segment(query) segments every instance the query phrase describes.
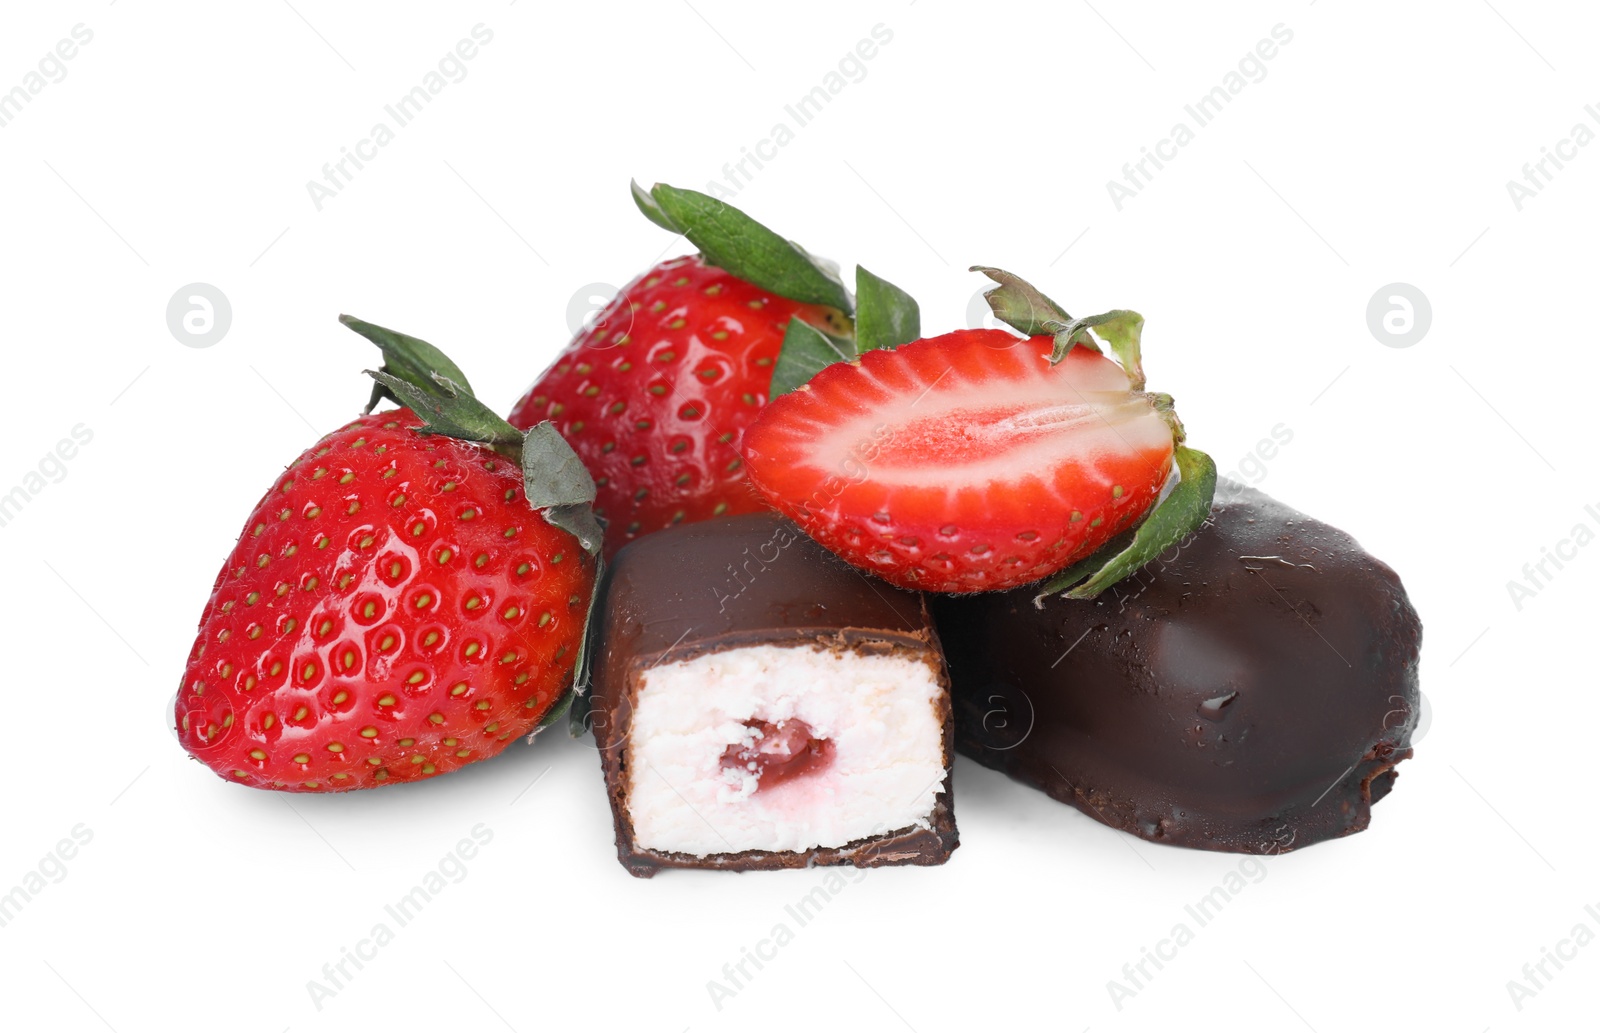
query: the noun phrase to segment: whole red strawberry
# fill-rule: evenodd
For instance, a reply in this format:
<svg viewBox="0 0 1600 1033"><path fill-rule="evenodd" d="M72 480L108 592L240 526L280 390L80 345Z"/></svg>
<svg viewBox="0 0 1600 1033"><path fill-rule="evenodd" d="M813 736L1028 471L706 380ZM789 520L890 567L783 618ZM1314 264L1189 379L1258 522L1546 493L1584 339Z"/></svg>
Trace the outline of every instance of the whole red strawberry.
<svg viewBox="0 0 1600 1033"><path fill-rule="evenodd" d="M1020 339L1003 330L963 330L830 365L797 390L772 401L745 435L743 450L752 481L777 509L845 560L904 588L954 593L1008 589L1031 583L1085 560L1054 591L1094 575L1077 591L1091 596L1191 531L1208 511L1216 471L1207 456L1182 446L1183 436L1169 396L1146 393L1138 354L1142 317L1124 310L1076 322L1014 276L993 270L1004 285L989 294L998 314L1032 336ZM1184 476L1161 507L1153 509L1176 463ZM1093 326L1123 362L1111 361L1087 331Z"/></svg>
<svg viewBox="0 0 1600 1033"><path fill-rule="evenodd" d="M791 317L843 328L838 311L785 299L709 264L696 254L662 262L622 289L589 329L581 331L510 412L509 421L519 428L550 420L586 464L597 485L596 514L607 521L607 546L610 553L636 536L677 523L766 509L765 503L748 486L737 443L767 399L774 367Z"/></svg>
<svg viewBox="0 0 1600 1033"><path fill-rule="evenodd" d="M701 254L663 261L622 289L588 329L582 330L515 406L508 419L519 428L549 419L583 460L597 484L596 514L606 521L607 555L637 536L678 523L767 508L748 484L738 446L744 432L771 395L785 338L803 327L810 336L836 341L833 353L805 371L805 377L845 350L854 353L853 337L871 327L857 327L851 318L855 303L832 269L730 205L703 194L659 184L648 192L634 185L634 200L649 218L700 246Z"/></svg>
<svg viewBox="0 0 1600 1033"><path fill-rule="evenodd" d="M473 399L457 369L425 343L347 319L383 346L388 360L378 390L416 406L367 414L322 439L292 463L254 509L207 602L176 703L175 720L183 747L226 779L254 787L299 791L339 791L431 777L498 753L509 741L530 731L568 696L593 588L597 561L568 526L597 543L598 528L585 522L583 471L550 427L523 438ZM517 452L529 452L535 472L526 479Z"/></svg>

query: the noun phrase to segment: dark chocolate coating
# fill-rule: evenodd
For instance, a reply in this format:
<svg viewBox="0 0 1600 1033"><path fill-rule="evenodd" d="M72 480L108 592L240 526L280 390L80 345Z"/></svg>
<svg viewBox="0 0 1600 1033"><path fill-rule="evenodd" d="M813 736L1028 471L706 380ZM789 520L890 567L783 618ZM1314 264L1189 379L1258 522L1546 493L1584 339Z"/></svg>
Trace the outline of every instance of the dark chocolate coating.
<svg viewBox="0 0 1600 1033"><path fill-rule="evenodd" d="M1276 853L1364 830L1372 802L1389 791L1418 719L1420 622L1393 570L1361 549L1351 537L1249 488L1223 481L1209 521L1186 542L1089 602L1052 597L1035 607L1036 587L984 595L940 598L934 604L951 671L959 751L1113 826L1154 842L1249 853Z"/></svg>
<svg viewBox="0 0 1600 1033"><path fill-rule="evenodd" d="M832 649L862 652L902 652L931 664L941 685L950 684L925 598L872 579L833 556L785 519L763 512L672 527L635 540L619 552L600 589L605 593L597 619L590 717L614 814L619 860L635 876L648 877L664 866L748 870L851 864L861 867L941 864L958 844L948 776L926 829L912 826L838 847L801 852L750 851L699 856L651 851L636 845L626 806L629 725L641 673L657 665L740 646L819 644ZM945 704L943 746L945 769L950 768L954 718Z"/></svg>

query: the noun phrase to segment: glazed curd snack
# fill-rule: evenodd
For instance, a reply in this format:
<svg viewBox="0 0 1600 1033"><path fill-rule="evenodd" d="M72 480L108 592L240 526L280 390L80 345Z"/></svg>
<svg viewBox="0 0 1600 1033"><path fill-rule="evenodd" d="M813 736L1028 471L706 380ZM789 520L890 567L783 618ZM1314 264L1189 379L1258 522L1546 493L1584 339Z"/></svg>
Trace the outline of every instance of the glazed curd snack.
<svg viewBox="0 0 1600 1033"><path fill-rule="evenodd" d="M650 876L663 867L754 869L826 865L938 864L957 844L949 787L952 718L943 656L922 596L870 581L774 514L751 514L686 525L643 537L622 550L609 574L597 631L591 718L613 809L620 861L635 875Z"/></svg>
<svg viewBox="0 0 1600 1033"><path fill-rule="evenodd" d="M1421 625L1396 573L1345 533L1298 512L1256 490L1222 482L1208 520L1193 536L1090 601L1053 595L1037 600L1038 588L936 601L953 675L959 750L1116 828L1155 842L1246 853L1280 853L1366 829L1373 804L1392 790L1400 762L1408 758L1420 711L1418 672Z"/></svg>

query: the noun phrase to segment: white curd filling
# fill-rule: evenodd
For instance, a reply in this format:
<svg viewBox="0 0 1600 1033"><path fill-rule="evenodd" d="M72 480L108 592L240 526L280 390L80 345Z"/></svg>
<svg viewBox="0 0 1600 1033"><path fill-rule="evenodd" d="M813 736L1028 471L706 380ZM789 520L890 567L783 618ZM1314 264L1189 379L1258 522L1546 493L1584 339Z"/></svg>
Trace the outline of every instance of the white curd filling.
<svg viewBox="0 0 1600 1033"><path fill-rule="evenodd" d="M795 851L837 846L913 826L926 827L946 777L942 745L943 690L928 662L903 654L864 654L812 646L757 645L726 650L654 667L642 674L628 737L628 812L639 848L701 856L750 850Z"/></svg>

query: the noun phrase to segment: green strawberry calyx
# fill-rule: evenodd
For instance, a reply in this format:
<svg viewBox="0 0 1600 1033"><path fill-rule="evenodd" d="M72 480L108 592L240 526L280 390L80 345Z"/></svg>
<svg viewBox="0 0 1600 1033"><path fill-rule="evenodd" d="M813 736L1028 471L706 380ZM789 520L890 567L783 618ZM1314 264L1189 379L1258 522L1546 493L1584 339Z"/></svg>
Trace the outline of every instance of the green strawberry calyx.
<svg viewBox="0 0 1600 1033"><path fill-rule="evenodd" d="M1217 477L1215 462L1206 454L1179 444L1174 450L1174 465L1178 479L1137 525L1083 560L1052 576L1035 591L1034 604L1041 608L1045 598L1058 594L1070 599L1089 600L1183 542L1204 525L1209 518Z"/></svg>
<svg viewBox="0 0 1600 1033"><path fill-rule="evenodd" d="M602 552L603 527L591 508L596 496L596 484L578 456L549 420L521 432L476 398L462 371L439 349L425 341L343 314L339 321L378 346L385 360L379 369L363 371L376 383L365 411L386 399L411 409L425 424L417 433L436 434L480 444L518 463L522 473L526 502L550 524L572 535L594 560L596 590L591 597L588 618L576 663L574 685L540 722L540 730L564 716L576 696L586 691L590 664L590 636L603 566Z"/></svg>
<svg viewBox="0 0 1600 1033"><path fill-rule="evenodd" d="M1146 392L1141 350L1143 317L1136 312L1118 309L1076 320L1047 295L1012 273L994 267L974 266L970 270L983 273L998 284L984 294L996 317L1026 336L1052 336L1051 366L1060 363L1075 346L1103 355L1102 343L1109 349L1128 377L1131 392L1146 395L1173 434L1175 481L1170 479L1162 495L1138 524L1086 558L1045 580L1034 594L1036 607L1047 597L1059 594L1071 599L1091 599L1191 536L1209 517L1217 476L1215 463L1207 454L1186 446L1186 431L1177 415L1171 394Z"/></svg>
<svg viewBox="0 0 1600 1033"><path fill-rule="evenodd" d="M835 264L815 256L726 202L699 192L658 183L647 191L636 182L630 184L634 201L644 215L662 228L686 236L707 262L765 290L794 301L831 308L839 314L834 326L821 327L797 318L790 321L772 376L769 399L795 390L826 365L855 358L870 350L895 347L920 337L920 312L916 301L904 291L859 265L855 269L855 295L845 288Z"/></svg>

